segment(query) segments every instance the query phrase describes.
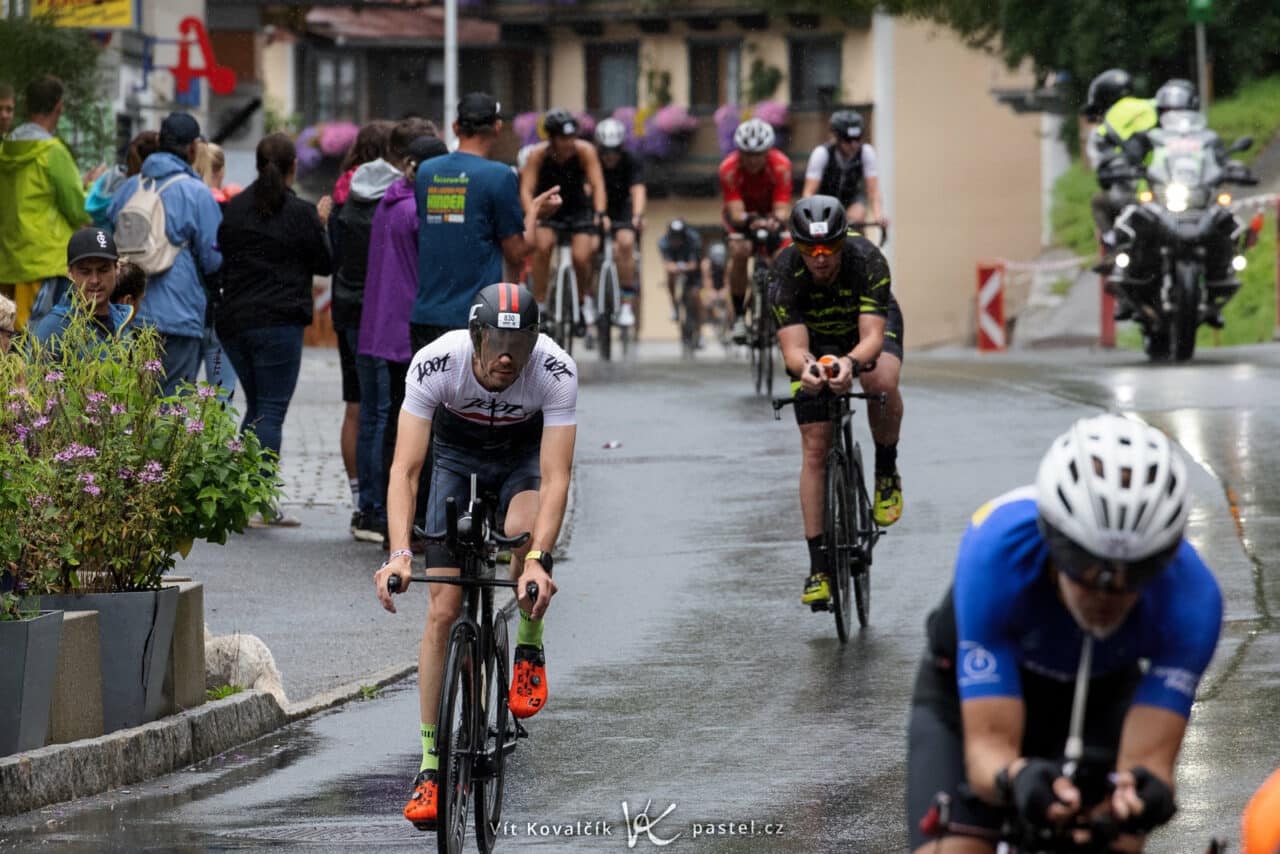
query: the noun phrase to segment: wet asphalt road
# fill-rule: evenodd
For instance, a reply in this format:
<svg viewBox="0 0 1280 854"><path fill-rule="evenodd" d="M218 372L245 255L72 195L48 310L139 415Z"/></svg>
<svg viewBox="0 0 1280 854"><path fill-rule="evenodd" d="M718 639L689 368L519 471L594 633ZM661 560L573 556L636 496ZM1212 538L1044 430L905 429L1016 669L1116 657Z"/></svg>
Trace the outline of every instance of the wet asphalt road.
<svg viewBox="0 0 1280 854"><path fill-rule="evenodd" d="M750 395L745 364L584 366L572 536L556 574L561 586L546 629L551 698L510 764L502 846L590 852L628 849L622 803L632 816L651 802L654 838L679 836L672 851L882 852L905 848L903 793L906 714L927 612L943 594L960 533L973 509L992 496L1030 481L1043 447L1074 418L1106 408L1137 412L1172 433L1202 467L1191 468L1196 505L1188 534L1217 572L1228 602L1224 638L1194 713L1180 768L1180 816L1147 847L1154 852L1202 851L1210 833L1234 836L1247 795L1280 761L1274 737L1280 698L1280 639L1271 615L1280 604L1280 488L1268 476L1280 452L1280 349L1263 347L1200 354L1192 365L1151 367L1134 354L1069 351L983 359L960 351L909 356L905 377L906 415L900 460L906 492L906 515L876 549L871 626L842 648L829 615L812 615L797 602L806 563L796 493L800 443L791 416L776 423L764 403ZM216 760L135 788L0 822L0 850L97 851L211 851L265 848L280 851L434 850L434 838L418 834L398 815L419 757L415 684L408 680L378 697L308 720ZM865 420L855 426L866 445Z"/></svg>

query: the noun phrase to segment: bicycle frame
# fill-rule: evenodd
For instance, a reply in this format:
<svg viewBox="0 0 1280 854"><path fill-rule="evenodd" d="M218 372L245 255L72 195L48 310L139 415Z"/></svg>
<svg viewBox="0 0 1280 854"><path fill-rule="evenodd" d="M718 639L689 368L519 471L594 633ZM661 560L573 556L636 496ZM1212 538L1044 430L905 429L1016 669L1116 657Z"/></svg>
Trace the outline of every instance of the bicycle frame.
<svg viewBox="0 0 1280 854"><path fill-rule="evenodd" d="M615 314L621 304L622 300L619 276L614 255L612 234L606 231L602 236L602 258L600 271L598 279L597 296L598 303L601 313Z"/></svg>
<svg viewBox="0 0 1280 854"><path fill-rule="evenodd" d="M578 284L573 266L572 251L573 232L567 228L555 225L554 229L557 240L557 269L553 289L554 306L552 320L552 336L567 352L572 353L573 330L580 321L580 313ZM566 299L569 300L568 316L566 316Z"/></svg>
<svg viewBox="0 0 1280 854"><path fill-rule="evenodd" d="M490 503L477 494L477 476L471 475L471 500L466 514L460 515L454 498L445 499L446 531L426 535L427 541L446 545L459 560L459 576L424 575L411 577L415 581L453 585L463 588L463 606L449 633L436 721L440 731L434 751L440 758L440 821L437 827L440 850L452 854L461 851L474 782L476 838L482 851L493 850L505 771L503 759L527 733L517 719L508 718L506 694L509 648L505 620L494 613L493 588L517 588L518 581L485 577L484 568L495 569L497 546L517 548L529 540L529 532L508 538L496 533L496 502ZM399 576L391 575L386 584L392 594L399 591ZM525 590L530 599L537 599L537 585L530 581ZM462 734L459 745L454 743L455 727ZM460 705L456 719L453 706L456 699ZM491 716L498 726L490 727Z"/></svg>

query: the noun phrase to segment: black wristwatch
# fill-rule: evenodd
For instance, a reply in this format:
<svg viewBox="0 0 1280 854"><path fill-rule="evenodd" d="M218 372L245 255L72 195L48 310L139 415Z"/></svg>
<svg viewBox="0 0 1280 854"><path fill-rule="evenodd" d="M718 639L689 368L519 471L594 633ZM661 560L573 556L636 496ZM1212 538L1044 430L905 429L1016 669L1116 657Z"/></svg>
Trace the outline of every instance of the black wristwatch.
<svg viewBox="0 0 1280 854"><path fill-rule="evenodd" d="M525 560L536 560L549 575L552 571L554 562L552 553L548 551L535 550L531 550L525 555Z"/></svg>

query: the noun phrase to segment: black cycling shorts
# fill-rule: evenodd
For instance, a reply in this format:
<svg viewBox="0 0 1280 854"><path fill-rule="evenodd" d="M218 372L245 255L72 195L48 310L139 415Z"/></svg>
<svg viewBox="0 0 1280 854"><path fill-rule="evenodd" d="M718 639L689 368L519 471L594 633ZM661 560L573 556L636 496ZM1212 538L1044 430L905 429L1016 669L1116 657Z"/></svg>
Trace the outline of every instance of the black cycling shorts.
<svg viewBox="0 0 1280 854"><path fill-rule="evenodd" d="M554 217L538 221L538 227L553 228L560 230L567 230L573 234L589 233L595 231L595 221L594 212L590 211L569 212L558 211Z"/></svg>
<svg viewBox="0 0 1280 854"><path fill-rule="evenodd" d="M540 451L537 445L507 454L495 456L437 441L432 443L434 457L425 525L428 532L435 533L446 529L446 500L452 496L460 510L468 505L471 491L470 475L476 473L479 493L498 495L498 518L502 517L512 498L523 491L536 491L541 487ZM444 545L430 544L426 554L426 565L430 568L458 567L459 561Z"/></svg>
<svg viewBox="0 0 1280 854"><path fill-rule="evenodd" d="M955 667L957 642L952 592L949 588L940 606L927 619L928 648L917 672L908 731L907 811L909 847L912 851L933 840L925 836L919 826L940 792L948 793L951 803L950 824L984 828L998 833L1006 812L977 798L968 790L964 759L963 730ZM1026 724L1020 755L1061 759L1069 727L1075 685L1020 668L1019 672L1026 711ZM1086 756L1105 755L1113 767L1124 719L1141 674L1136 664L1120 672L1097 677L1090 681L1084 737Z"/></svg>
<svg viewBox="0 0 1280 854"><path fill-rule="evenodd" d="M618 209L609 209L606 213L610 221L611 227L611 233L615 234L621 230L635 230L633 223L633 209L629 203Z"/></svg>
<svg viewBox="0 0 1280 854"><path fill-rule="evenodd" d="M815 423L828 420L828 402L833 396L831 392L824 388L815 396L798 391L798 378L792 377L796 401L793 407L797 424ZM890 303L881 355L893 355L901 363L904 359L903 343L904 325L902 313L895 299ZM844 342L828 343L817 337L811 332L810 350L816 355L842 355L848 353L857 343L856 339L846 347Z"/></svg>

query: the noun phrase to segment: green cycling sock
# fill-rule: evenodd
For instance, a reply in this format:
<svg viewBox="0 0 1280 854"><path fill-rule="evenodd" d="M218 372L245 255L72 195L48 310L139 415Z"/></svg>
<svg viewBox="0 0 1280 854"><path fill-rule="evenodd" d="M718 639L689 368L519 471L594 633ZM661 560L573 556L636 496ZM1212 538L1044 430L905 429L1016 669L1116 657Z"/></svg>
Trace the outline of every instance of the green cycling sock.
<svg viewBox="0 0 1280 854"><path fill-rule="evenodd" d="M542 648L543 620L533 620L525 612L521 610L517 634L517 644Z"/></svg>
<svg viewBox="0 0 1280 854"><path fill-rule="evenodd" d="M429 770L437 770L439 766L438 756L431 752L435 748L436 740L436 725L421 724L421 731L423 755L420 771Z"/></svg>

